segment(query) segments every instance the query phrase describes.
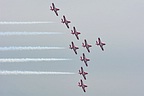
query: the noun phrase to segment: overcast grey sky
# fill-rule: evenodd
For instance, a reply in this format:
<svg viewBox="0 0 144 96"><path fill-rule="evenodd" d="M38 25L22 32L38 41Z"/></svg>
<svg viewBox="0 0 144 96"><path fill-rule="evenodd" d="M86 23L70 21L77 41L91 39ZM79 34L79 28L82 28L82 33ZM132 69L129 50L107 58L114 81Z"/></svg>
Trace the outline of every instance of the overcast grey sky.
<svg viewBox="0 0 144 96"><path fill-rule="evenodd" d="M72 1L64 0L0 0L0 22L7 21L19 22L46 21L51 21L56 23L46 24L4 25L0 24L0 32L61 32L65 34L49 35L30 35L0 36L0 47L19 46L38 46L61 47L67 47L63 50L41 50L27 51L29 50L22 51L18 50L14 51L0 51L0 58L68 58L73 60L67 61L36 62L8 63L0 63L0 70L7 70L11 71L15 70L24 71L53 71L72 72L77 73L74 75L4 75L0 75L0 95L3 96L123 96L143 96L144 82L144 42L143 38L144 34L144 1L142 0L83 0L70 0ZM86 94L82 90L82 89L77 86L77 83L82 77L78 75L78 71L81 66L89 73L85 82L88 86ZM74 25L81 33L79 42L73 35L70 34L70 30ZM89 68L85 67L84 63L79 60L82 53L85 53L87 57L91 59L89 63ZM88 43L92 44L91 53L89 53L83 48L81 46L84 39L87 39ZM62 14L66 16L68 20L71 20L70 29L67 29L65 25L61 23L60 19L62 18ZM104 47L105 51L103 53L101 50L95 43L95 42L99 36L106 45ZM80 47L78 51L78 55L75 55L73 51L69 49L69 45L72 40L76 45ZM49 10L52 2L60 9L58 18L55 13Z"/></svg>

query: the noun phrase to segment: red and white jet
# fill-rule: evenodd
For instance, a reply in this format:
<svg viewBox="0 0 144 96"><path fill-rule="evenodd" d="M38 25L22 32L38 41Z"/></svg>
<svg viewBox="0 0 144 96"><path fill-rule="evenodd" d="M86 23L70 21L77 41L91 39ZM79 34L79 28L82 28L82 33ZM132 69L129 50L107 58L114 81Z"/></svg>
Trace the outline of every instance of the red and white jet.
<svg viewBox="0 0 144 96"><path fill-rule="evenodd" d="M87 87L87 85L83 84L82 78L79 83L78 81L78 86L81 87L82 87L83 91L86 92L85 87Z"/></svg>
<svg viewBox="0 0 144 96"><path fill-rule="evenodd" d="M84 61L85 65L88 66L87 61L90 61L90 59L86 58L84 52L82 57L80 57L81 62L82 61Z"/></svg>
<svg viewBox="0 0 144 96"><path fill-rule="evenodd" d="M63 15L63 19L61 19L61 21L63 24L64 22L67 27L68 29L69 27L69 25L68 24L72 22L65 19L67 18Z"/></svg>
<svg viewBox="0 0 144 96"><path fill-rule="evenodd" d="M75 35L78 40L79 40L79 39L78 35L82 33L78 32L77 32L75 27L74 26L72 31L71 29L71 34Z"/></svg>
<svg viewBox="0 0 144 96"><path fill-rule="evenodd" d="M89 45L86 40L85 38L84 43L81 44L83 45L81 46L86 47L87 51L90 52L89 47L92 47L92 45Z"/></svg>
<svg viewBox="0 0 144 96"><path fill-rule="evenodd" d="M79 74L82 75L85 80L86 80L86 76L84 76L88 74L86 71L85 73L82 66L80 71L79 69Z"/></svg>
<svg viewBox="0 0 144 96"><path fill-rule="evenodd" d="M103 52L104 50L103 45L107 45L103 42L102 43L99 37L97 42L96 40L96 45L99 45L101 48Z"/></svg>
<svg viewBox="0 0 144 96"><path fill-rule="evenodd" d="M61 10L57 8L56 8L53 2L51 7L50 5L50 10L54 11L57 16L58 16L58 12L57 11Z"/></svg>
<svg viewBox="0 0 144 96"><path fill-rule="evenodd" d="M73 42L70 43L73 45L69 45L71 50L72 49L73 49L75 53L76 55L77 53L77 51L75 50L79 49L79 48L75 46Z"/></svg>

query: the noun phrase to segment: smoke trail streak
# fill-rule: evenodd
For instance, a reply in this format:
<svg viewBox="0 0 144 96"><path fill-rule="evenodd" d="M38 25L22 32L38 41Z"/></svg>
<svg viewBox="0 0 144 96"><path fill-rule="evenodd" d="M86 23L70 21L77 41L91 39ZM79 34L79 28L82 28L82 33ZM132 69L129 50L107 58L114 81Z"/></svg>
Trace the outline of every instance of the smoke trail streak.
<svg viewBox="0 0 144 96"><path fill-rule="evenodd" d="M0 75L67 75L74 74L76 73L68 72L49 72L35 71L0 71Z"/></svg>
<svg viewBox="0 0 144 96"><path fill-rule="evenodd" d="M45 61L43 62L52 61L63 61L70 60L72 59L59 58L20 58L22 59L14 58L9 59L5 58L7 59L0 59L1 64L2 63L9 62L38 62L42 61L40 62Z"/></svg>
<svg viewBox="0 0 144 96"><path fill-rule="evenodd" d="M6 36L7 35L50 35L63 34L62 32L0 32L0 35Z"/></svg>
<svg viewBox="0 0 144 96"><path fill-rule="evenodd" d="M45 21L41 22L43 21L38 21L26 22L11 22L3 21L5 22L0 22L0 24L42 24L55 23L50 21L44 22Z"/></svg>
<svg viewBox="0 0 144 96"><path fill-rule="evenodd" d="M66 49L63 47L43 47L39 46L33 47L30 46L26 47L27 46L23 47L19 47L11 46L9 47L0 47L0 51L4 51L13 50L45 50L58 49Z"/></svg>

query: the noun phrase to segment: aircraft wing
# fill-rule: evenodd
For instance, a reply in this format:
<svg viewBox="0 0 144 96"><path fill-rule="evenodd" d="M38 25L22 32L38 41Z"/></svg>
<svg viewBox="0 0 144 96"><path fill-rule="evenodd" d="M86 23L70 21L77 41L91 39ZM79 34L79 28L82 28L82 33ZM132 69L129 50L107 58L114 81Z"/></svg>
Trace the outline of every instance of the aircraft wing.
<svg viewBox="0 0 144 96"><path fill-rule="evenodd" d="M55 7L54 3L52 3L53 9L55 9Z"/></svg>
<svg viewBox="0 0 144 96"><path fill-rule="evenodd" d="M84 61L86 66L88 66L87 61Z"/></svg>
<svg viewBox="0 0 144 96"><path fill-rule="evenodd" d="M65 15L64 17L63 15L64 21L66 21Z"/></svg>
<svg viewBox="0 0 144 96"><path fill-rule="evenodd" d="M85 87L82 87L83 91L86 92Z"/></svg>
<svg viewBox="0 0 144 96"><path fill-rule="evenodd" d="M90 52L89 47L87 47L87 51Z"/></svg>
<svg viewBox="0 0 144 96"><path fill-rule="evenodd" d="M83 52L83 57L85 60L85 54Z"/></svg>
<svg viewBox="0 0 144 96"><path fill-rule="evenodd" d="M84 72L82 67L81 66L81 71Z"/></svg>
<svg viewBox="0 0 144 96"><path fill-rule="evenodd" d="M67 27L68 29L69 27L68 23L65 23Z"/></svg>
<svg viewBox="0 0 144 96"><path fill-rule="evenodd" d="M103 46L100 46L102 50L103 52L104 50Z"/></svg>
<svg viewBox="0 0 144 96"><path fill-rule="evenodd" d="M73 26L74 32L76 32L76 28L74 27Z"/></svg>
<svg viewBox="0 0 144 96"><path fill-rule="evenodd" d="M86 47L88 45L86 40L84 40L85 42Z"/></svg>
<svg viewBox="0 0 144 96"><path fill-rule="evenodd" d="M81 85L83 85L83 82L81 78Z"/></svg>
<svg viewBox="0 0 144 96"><path fill-rule="evenodd" d="M76 38L79 40L78 34L75 34Z"/></svg>
<svg viewBox="0 0 144 96"><path fill-rule="evenodd" d="M100 45L101 41L100 38L98 38L98 42Z"/></svg>
<svg viewBox="0 0 144 96"><path fill-rule="evenodd" d="M72 42L72 47L74 47L74 43L72 41L71 44Z"/></svg>
<svg viewBox="0 0 144 96"><path fill-rule="evenodd" d="M57 16L58 16L58 15L57 11L54 11Z"/></svg>
<svg viewBox="0 0 144 96"><path fill-rule="evenodd" d="M74 51L76 55L77 53L76 49L75 48Z"/></svg>
<svg viewBox="0 0 144 96"><path fill-rule="evenodd" d="M86 81L86 76L84 74L83 76Z"/></svg>

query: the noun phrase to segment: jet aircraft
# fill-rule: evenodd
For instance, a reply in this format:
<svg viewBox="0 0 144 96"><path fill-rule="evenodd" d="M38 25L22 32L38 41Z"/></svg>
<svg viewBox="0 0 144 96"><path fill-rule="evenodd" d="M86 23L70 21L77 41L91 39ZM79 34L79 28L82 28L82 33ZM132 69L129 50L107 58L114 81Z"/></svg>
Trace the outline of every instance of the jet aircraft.
<svg viewBox="0 0 144 96"><path fill-rule="evenodd" d="M88 66L87 61L90 61L90 59L86 58L85 54L83 52L83 56L80 57L80 60L83 61L84 61L85 65Z"/></svg>
<svg viewBox="0 0 144 96"><path fill-rule="evenodd" d="M83 84L82 78L79 83L78 81L78 86L81 87L82 87L83 91L86 92L85 87L87 87L87 85Z"/></svg>
<svg viewBox="0 0 144 96"><path fill-rule="evenodd" d="M90 50L89 47L92 47L92 45L89 45L86 40L85 38L84 43L81 44L83 45L81 46L86 47L87 50L90 54Z"/></svg>
<svg viewBox="0 0 144 96"><path fill-rule="evenodd" d="M79 48L75 46L73 42L70 43L73 45L69 45L70 47L69 48L74 50L75 54L77 54L77 51L75 50L79 49Z"/></svg>
<svg viewBox="0 0 144 96"><path fill-rule="evenodd" d="M67 27L68 29L69 27L69 25L68 24L72 22L68 20L67 20L65 16L63 14L63 19L61 19L61 21L63 24L64 22Z"/></svg>
<svg viewBox="0 0 144 96"><path fill-rule="evenodd" d="M85 72L84 71L83 67L81 67L80 71L79 69L79 74L82 75L85 80L86 80L86 75L89 73Z"/></svg>
<svg viewBox="0 0 144 96"><path fill-rule="evenodd" d="M71 29L71 33L76 36L77 39L79 40L79 39L78 35L82 33L78 32L77 32L75 27L74 26L72 31Z"/></svg>
<svg viewBox="0 0 144 96"><path fill-rule="evenodd" d="M57 11L61 10L57 8L56 8L53 2L51 7L50 5L50 10L54 11L57 16L58 16L58 12Z"/></svg>
<svg viewBox="0 0 144 96"><path fill-rule="evenodd" d="M101 48L103 52L104 50L103 45L107 45L103 42L102 43L99 37L97 42L96 40L96 45L99 45Z"/></svg>

